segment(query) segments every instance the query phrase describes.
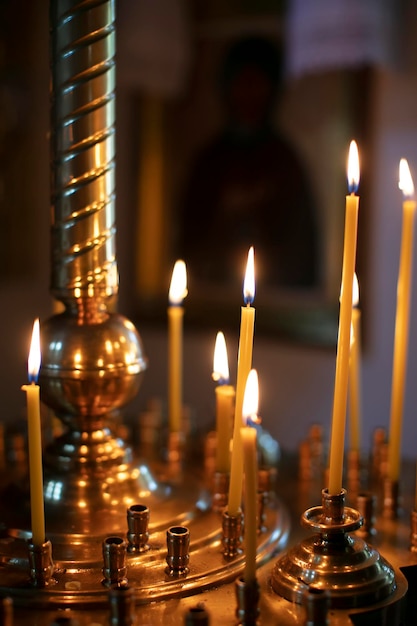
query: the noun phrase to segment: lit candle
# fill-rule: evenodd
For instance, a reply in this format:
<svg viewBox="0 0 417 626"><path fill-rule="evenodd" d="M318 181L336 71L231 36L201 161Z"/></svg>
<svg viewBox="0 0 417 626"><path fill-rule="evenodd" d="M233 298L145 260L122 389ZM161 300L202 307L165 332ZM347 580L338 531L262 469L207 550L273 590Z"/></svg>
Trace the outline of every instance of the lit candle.
<svg viewBox="0 0 417 626"><path fill-rule="evenodd" d="M231 429L233 414L235 394L235 389L229 384L229 370L226 343L223 332L218 332L216 338L214 354L213 373L213 378L218 384L215 391L216 395L216 435L217 440L216 459L216 471L226 473L230 472L230 449Z"/></svg>
<svg viewBox="0 0 417 626"><path fill-rule="evenodd" d="M348 179L350 195L346 196L344 243L339 322L339 327L337 351L331 437L330 450L329 483L328 490L330 495L336 495L340 493L342 488L345 427L350 353L350 344L352 313L352 302L353 280L355 268L359 198L355 194L359 184L359 161L356 143L352 141L350 145L348 164Z"/></svg>
<svg viewBox="0 0 417 626"><path fill-rule="evenodd" d="M241 308L241 319L237 373L236 397L235 408L230 481L228 499L228 514L235 517L240 509L242 492L243 466L241 435L241 425L243 398L246 381L252 365L253 335L254 331L255 309L251 305L253 301L255 292L254 263L254 251L252 246L249 250L243 290L245 306Z"/></svg>
<svg viewBox="0 0 417 626"><path fill-rule="evenodd" d="M350 353L349 380L349 403L350 425L350 449L359 452L361 445L360 439L361 423L361 377L360 373L361 365L361 336L360 332L361 314L359 306L359 287L357 277L354 273L353 290L352 330L352 339Z"/></svg>
<svg viewBox="0 0 417 626"><path fill-rule="evenodd" d="M31 523L32 529L32 541L35 546L41 546L45 541L45 526L42 459L41 427L40 414L40 391L39 387L36 383L39 372L41 359L40 346L40 340L39 321L37 318L34 323L31 343L28 361L28 368L29 380L31 384L22 386L22 390L26 391L27 402L28 436L30 484Z"/></svg>
<svg viewBox="0 0 417 626"><path fill-rule="evenodd" d="M244 465L245 487L245 515L244 519L245 555L244 580L246 584L254 581L256 577L257 524L257 477L258 473L257 460L257 437L255 429L247 424L258 421L258 396L259 392L258 383L258 378L256 370L251 370L248 377L244 397L242 414L244 425L241 430Z"/></svg>
<svg viewBox="0 0 417 626"><path fill-rule="evenodd" d="M409 318L412 271L413 241L414 214L415 210L414 187L408 164L405 159L401 159L399 171L399 186L404 195L402 233L399 270L397 286L397 302L395 328L392 381L390 425L388 449L388 477L393 481L397 481L399 477L402 423L405 385L406 377Z"/></svg>
<svg viewBox="0 0 417 626"><path fill-rule="evenodd" d="M181 430L182 412L182 349L183 319L184 311L182 303L187 294L187 282L186 267L184 261L177 260L174 267L169 292L168 322L169 324L169 347L168 370L168 405L169 427L171 432L177 432Z"/></svg>

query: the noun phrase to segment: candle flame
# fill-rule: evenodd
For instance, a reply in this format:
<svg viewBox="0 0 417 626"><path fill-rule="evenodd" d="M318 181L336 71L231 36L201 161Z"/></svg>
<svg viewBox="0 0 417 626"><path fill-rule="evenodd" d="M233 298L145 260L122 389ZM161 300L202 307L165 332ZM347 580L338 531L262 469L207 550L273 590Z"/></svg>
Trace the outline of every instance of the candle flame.
<svg viewBox="0 0 417 626"><path fill-rule="evenodd" d="M41 361L40 338L40 330L39 319L37 318L34 322L31 343L29 352L28 363L28 373L30 382L36 382L39 374L40 367Z"/></svg>
<svg viewBox="0 0 417 626"><path fill-rule="evenodd" d="M229 380L229 371L228 358L225 338L223 332L219 331L217 334L215 343L213 367L213 372L212 377L214 381L219 382L219 384L228 384Z"/></svg>
<svg viewBox="0 0 417 626"><path fill-rule="evenodd" d="M360 177L360 172L359 157L358 150L356 142L353 139L350 144L347 170L348 186L349 192L352 194L356 193L358 189Z"/></svg>
<svg viewBox="0 0 417 626"><path fill-rule="evenodd" d="M187 281L186 266L184 260L177 260L174 266L169 292L169 301L171 305L180 305L185 297L186 297L188 292L187 287Z"/></svg>
<svg viewBox="0 0 417 626"><path fill-rule="evenodd" d="M409 167L408 162L405 158L401 158L399 166L399 182L398 184L400 189L403 193L405 198L412 198L414 195L414 186L413 181Z"/></svg>
<svg viewBox="0 0 417 626"><path fill-rule="evenodd" d="M359 285L357 275L355 271L353 279L352 296L352 306L354 307L358 307L359 303Z"/></svg>
<svg viewBox="0 0 417 626"><path fill-rule="evenodd" d="M258 416L259 392L258 375L256 370L252 369L249 373L246 384L245 389L242 408L242 418L244 425L250 422L255 423L261 422Z"/></svg>
<svg viewBox="0 0 417 626"><path fill-rule="evenodd" d="M246 270L244 281L243 291L244 301L247 305L252 303L254 299L255 293L255 283L254 260L254 250L253 246L249 249Z"/></svg>

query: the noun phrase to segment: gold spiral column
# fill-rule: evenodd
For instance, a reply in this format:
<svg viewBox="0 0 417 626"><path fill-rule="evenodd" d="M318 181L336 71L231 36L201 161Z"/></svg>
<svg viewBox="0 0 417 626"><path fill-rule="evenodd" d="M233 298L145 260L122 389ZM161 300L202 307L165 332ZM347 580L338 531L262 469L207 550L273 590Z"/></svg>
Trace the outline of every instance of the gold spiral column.
<svg viewBox="0 0 417 626"><path fill-rule="evenodd" d="M131 322L114 311L118 288L118 278L115 245L116 232L115 219L115 6L114 0L52 0L51 9L51 197L52 218L51 239L51 289L53 296L65 304L65 311L49 319L42 327L42 362L41 377L42 399L65 423L67 431L48 448L45 457L46 468L45 495L47 507L81 508L80 532L91 531L91 518L111 502L120 502L138 480L138 471L130 469L126 447L114 435L111 428L115 411L135 396L146 364L139 335ZM54 519L53 509L47 519Z"/></svg>

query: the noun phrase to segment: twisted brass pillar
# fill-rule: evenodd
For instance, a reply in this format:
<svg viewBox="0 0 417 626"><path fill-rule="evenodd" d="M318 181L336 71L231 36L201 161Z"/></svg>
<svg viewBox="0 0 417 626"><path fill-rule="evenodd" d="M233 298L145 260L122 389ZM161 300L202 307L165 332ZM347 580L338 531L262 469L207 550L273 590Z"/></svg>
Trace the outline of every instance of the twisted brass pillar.
<svg viewBox="0 0 417 626"><path fill-rule="evenodd" d="M112 432L113 413L136 395L146 364L139 335L131 322L114 311L118 288L118 278L115 247L115 3L111 0L94 1L54 0L51 4L51 194L52 216L51 251L51 293L65 305L65 311L49 319L42 327L42 366L40 378L43 400L67 426L67 431L46 450L45 497L47 504L81 508L87 514L113 501L112 490L131 492L132 476L125 447ZM136 471L132 482L138 482Z"/></svg>

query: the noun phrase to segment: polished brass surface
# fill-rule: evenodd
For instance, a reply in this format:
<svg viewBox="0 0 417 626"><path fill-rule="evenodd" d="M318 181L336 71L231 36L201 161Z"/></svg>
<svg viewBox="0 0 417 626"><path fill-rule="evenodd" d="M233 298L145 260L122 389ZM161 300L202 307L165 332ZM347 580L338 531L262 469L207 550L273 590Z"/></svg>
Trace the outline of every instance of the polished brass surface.
<svg viewBox="0 0 417 626"><path fill-rule="evenodd" d="M109 506L109 501L130 499L129 505L147 488L141 472L132 466L129 450L116 433L116 411L132 399L138 391L146 362L140 337L133 324L115 311L118 283L115 243L115 6L114 0L52 0L51 5L51 70L52 96L51 163L52 239L51 290L53 295L65 304L65 311L42 323L42 365L40 375L43 402L64 422L66 429L47 449L45 455L45 499L51 518L76 511L87 521L89 511L100 511ZM91 523L75 523L74 533L91 532ZM101 521L101 532L112 534L114 525L111 519Z"/></svg>
<svg viewBox="0 0 417 626"><path fill-rule="evenodd" d="M52 206L53 210L52 239L51 288L55 298L71 305L76 303L86 316L97 314L97 300L106 300L117 293L118 280L115 250L115 85L115 2L111 0L100 0L93 2L86 0L52 0L50 5L51 21L51 79L52 97L51 128Z"/></svg>

